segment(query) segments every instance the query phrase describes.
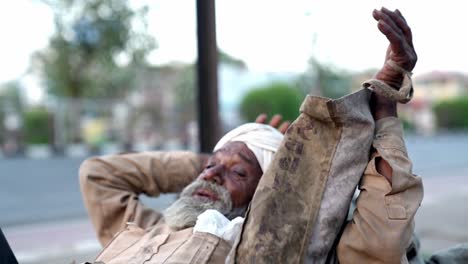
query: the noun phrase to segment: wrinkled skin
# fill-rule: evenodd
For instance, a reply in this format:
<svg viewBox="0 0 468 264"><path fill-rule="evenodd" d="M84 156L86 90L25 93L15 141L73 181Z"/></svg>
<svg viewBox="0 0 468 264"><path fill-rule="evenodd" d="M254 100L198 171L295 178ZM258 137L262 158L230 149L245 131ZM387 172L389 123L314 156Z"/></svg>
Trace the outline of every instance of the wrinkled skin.
<svg viewBox="0 0 468 264"><path fill-rule="evenodd" d="M405 19L399 10L391 11L383 7L379 10L374 10L372 14L374 18L377 22L377 26L381 33L383 33L390 42L387 50L383 67L376 73L375 78L384 82L396 89L399 89L403 80L403 75L399 72L395 70L386 63L389 60L393 60L399 66L407 71L411 72L415 67L417 60L417 55L414 48L412 38L412 32ZM396 103L391 101L384 97L374 93L371 103L371 107L374 118L376 120L390 116L397 116L396 107Z"/></svg>
<svg viewBox="0 0 468 264"><path fill-rule="evenodd" d="M412 39L412 32L405 19L399 10L391 11L383 7L379 10L374 10L372 14L377 23L378 28L386 37L390 42L387 50L383 67L376 73L375 78L384 82L398 90L403 82L403 74L390 67L386 62L391 59L399 66L409 72L413 70L417 61L417 55L415 51ZM396 102L390 100L373 92L370 104L372 113L376 121L383 118L392 116L397 117L397 109ZM392 170L389 164L381 158L376 158L376 169L381 174L392 184Z"/></svg>
<svg viewBox="0 0 468 264"><path fill-rule="evenodd" d="M200 154L199 157L204 168L198 177L198 179L209 181L224 187L230 192L231 196L233 209L246 207L252 198L259 181L263 173L253 152L242 142L229 142L219 150L212 155L204 154ZM290 125L290 121L283 121L281 115L275 114L267 124L278 129L283 135ZM265 114L261 114L256 118L255 123L266 124L269 117ZM202 190L197 194L208 197L213 195L209 192Z"/></svg>
<svg viewBox="0 0 468 264"><path fill-rule="evenodd" d="M229 142L211 156L206 163L205 169L201 173L198 178L207 181L209 181L224 187L228 190L231 196L233 208L240 208L248 205L254 193L260 179L263 173L259 164L253 152L242 142ZM206 196L216 200L216 197L212 197L210 193L207 193L202 190L197 194Z"/></svg>

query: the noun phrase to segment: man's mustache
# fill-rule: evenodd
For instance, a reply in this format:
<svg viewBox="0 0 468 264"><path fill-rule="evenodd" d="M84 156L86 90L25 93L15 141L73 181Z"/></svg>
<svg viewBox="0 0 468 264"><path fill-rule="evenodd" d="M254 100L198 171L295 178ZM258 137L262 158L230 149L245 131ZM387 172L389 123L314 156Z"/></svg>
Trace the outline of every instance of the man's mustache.
<svg viewBox="0 0 468 264"><path fill-rule="evenodd" d="M208 209L213 209L218 211L225 215L229 214L232 210L232 202L229 191L222 186L203 180L197 179L185 188L182 192L179 199L166 209L164 213L166 223L173 228L178 230L195 225L198 215L199 215ZM196 195L199 190L203 190L207 193L210 193L219 199L212 199L208 197Z"/></svg>

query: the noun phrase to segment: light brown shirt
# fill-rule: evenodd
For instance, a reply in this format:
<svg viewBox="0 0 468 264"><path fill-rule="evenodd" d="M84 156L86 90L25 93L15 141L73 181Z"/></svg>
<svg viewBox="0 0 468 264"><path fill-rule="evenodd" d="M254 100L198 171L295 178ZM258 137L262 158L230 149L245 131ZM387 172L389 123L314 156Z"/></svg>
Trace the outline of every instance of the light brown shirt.
<svg viewBox="0 0 468 264"><path fill-rule="evenodd" d="M224 259L229 252L230 245L218 237L205 233L193 233L191 228L179 231L171 230L164 222L161 213L144 207L137 197L143 193L149 196L157 196L161 193L178 192L195 178L201 170L201 164L196 154L188 152L144 152L138 153L106 156L85 160L80 169L80 182L85 204L100 241L103 245L107 245L96 260L109 264L114 263L224 263ZM411 173L412 167L404 144L401 123L395 118L385 118L377 122L373 145L375 149L360 184L361 191L352 220L346 226L331 262L348 263L407 263L405 252L410 243L414 227L414 215L422 200L423 190L421 179ZM393 172L391 185L375 168L375 158L379 156L386 160L392 168Z"/></svg>

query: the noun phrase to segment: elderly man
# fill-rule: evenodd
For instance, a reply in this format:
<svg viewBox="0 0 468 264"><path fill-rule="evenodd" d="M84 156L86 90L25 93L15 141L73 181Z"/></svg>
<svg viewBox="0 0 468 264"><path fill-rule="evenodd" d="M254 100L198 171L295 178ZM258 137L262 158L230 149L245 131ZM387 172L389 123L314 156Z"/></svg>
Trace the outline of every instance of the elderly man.
<svg viewBox="0 0 468 264"><path fill-rule="evenodd" d="M203 156L188 152L151 152L105 156L86 160L80 168L80 181L85 203L100 241L105 247L96 259L97 263L224 263L242 228L243 216L254 194L259 181L272 159L282 140L282 134L271 126L253 123L244 125L230 132L218 142L213 155L206 161ZM329 257L329 262L352 263L392 263L407 262L406 250L410 242L414 224L413 217L422 199L422 185L419 178L406 171L407 177L412 177L413 184L400 186L398 199L405 199L407 217L396 220L388 219L384 196L391 186L394 169L408 168L409 163L402 137L402 129L396 117L396 102L388 96L375 92L371 101L372 114L376 122L374 152L364 175L361 188L365 191L360 195L354 219L345 227L333 256ZM413 48L411 31L400 12L383 9L372 12L378 23L378 28L390 42L384 66L375 76L377 86L392 87L397 90L401 87L404 77L403 72L409 72L414 68L417 58ZM180 198L162 213L146 208L138 199L139 193L154 196L165 193L182 191ZM382 241L382 245L370 244L376 240L371 238L378 231L378 238L387 238L393 241Z"/></svg>

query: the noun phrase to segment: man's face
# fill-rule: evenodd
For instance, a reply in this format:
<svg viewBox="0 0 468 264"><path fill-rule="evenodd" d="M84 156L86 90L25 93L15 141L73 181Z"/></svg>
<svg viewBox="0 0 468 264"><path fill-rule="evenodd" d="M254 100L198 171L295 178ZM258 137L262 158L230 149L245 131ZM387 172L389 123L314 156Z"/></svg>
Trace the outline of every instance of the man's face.
<svg viewBox="0 0 468 264"><path fill-rule="evenodd" d="M192 226L196 223L197 217L202 213L208 209L215 209L230 219L240 216L244 214L248 204L252 198L260 178L262 175L262 171L255 156L247 147L244 143L238 142L228 143L215 153L208 161L206 167L196 180L186 187L182 192L179 199L166 209L164 213L166 223L174 229L180 229Z"/></svg>
<svg viewBox="0 0 468 264"><path fill-rule="evenodd" d="M199 176L198 179L211 182L225 188L230 194L233 208L239 208L247 206L252 198L259 181L262 175L262 170L253 152L242 142L229 142L220 149L209 159L205 168ZM214 200L219 199L216 195L208 190L200 189L195 191L194 196L202 196Z"/></svg>

